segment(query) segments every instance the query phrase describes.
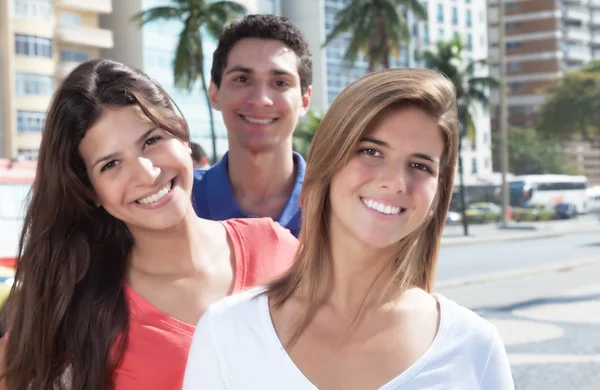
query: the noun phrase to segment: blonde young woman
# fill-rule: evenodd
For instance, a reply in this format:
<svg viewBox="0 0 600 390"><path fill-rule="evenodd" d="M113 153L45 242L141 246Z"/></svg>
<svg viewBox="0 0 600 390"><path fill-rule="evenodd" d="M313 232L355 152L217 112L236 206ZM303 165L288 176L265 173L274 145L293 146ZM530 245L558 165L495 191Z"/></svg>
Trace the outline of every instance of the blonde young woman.
<svg viewBox="0 0 600 390"><path fill-rule="evenodd" d="M313 140L301 199L304 218L300 239L301 249L293 266L285 275L265 288L258 288L223 300L212 306L199 322L191 347L184 382L184 389L345 389L514 389L505 349L495 328L472 312L432 291L441 237L452 191L457 157L458 123L454 88L450 81L434 71L411 69L393 69L367 75L344 90L332 104Z"/></svg>

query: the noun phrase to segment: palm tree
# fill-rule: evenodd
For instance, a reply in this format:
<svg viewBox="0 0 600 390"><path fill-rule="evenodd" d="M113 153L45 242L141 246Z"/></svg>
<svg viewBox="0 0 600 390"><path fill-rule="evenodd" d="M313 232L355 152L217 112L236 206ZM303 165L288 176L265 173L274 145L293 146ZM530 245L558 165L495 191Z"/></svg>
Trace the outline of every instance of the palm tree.
<svg viewBox="0 0 600 390"><path fill-rule="evenodd" d="M179 38L173 63L173 73L176 86L189 91L193 89L196 81L200 79L205 97L210 120L210 124L213 154L213 164L217 159L216 136L213 113L210 102L204 69L204 50L202 44L204 40L204 31L215 40L219 37L225 26L246 13L246 7L234 1L186 0L173 0L172 5L160 6L145 10L137 14L133 18L140 26L157 21L180 21L183 25Z"/></svg>
<svg viewBox="0 0 600 390"><path fill-rule="evenodd" d="M487 64L485 60L470 60L465 64L462 57L463 44L459 36L455 36L451 41L437 43L435 51L426 50L422 57L426 67L438 70L451 80L455 86L457 95L457 105L460 128L458 151L458 163L463 226L465 235L468 235L468 222L466 214L466 204L464 184L464 171L462 157L463 138L466 136L474 142L475 138L474 111L478 105L485 109L489 106L488 89L498 87L498 81L490 76L479 76L475 75L477 67Z"/></svg>
<svg viewBox="0 0 600 390"><path fill-rule="evenodd" d="M307 157L311 142L313 137L323 118L323 114L317 113L311 110L309 110L304 118L299 121L293 136L293 147L295 151L299 153L305 158Z"/></svg>
<svg viewBox="0 0 600 390"><path fill-rule="evenodd" d="M345 60L353 64L359 54L365 56L368 60L368 68L370 72L376 70L378 65L386 68L390 68L390 56L399 57L401 44L410 42L410 31L405 15L405 11L410 11L418 18L427 19L427 11L418 0L351 0L349 4L336 15L336 21L331 33L326 37L325 45L329 44L343 33L351 32L351 39L345 55Z"/></svg>

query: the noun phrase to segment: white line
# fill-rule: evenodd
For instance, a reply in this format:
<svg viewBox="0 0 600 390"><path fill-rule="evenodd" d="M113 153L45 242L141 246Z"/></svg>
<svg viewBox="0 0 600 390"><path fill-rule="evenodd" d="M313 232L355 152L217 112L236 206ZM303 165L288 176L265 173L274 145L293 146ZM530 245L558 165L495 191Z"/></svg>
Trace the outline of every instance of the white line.
<svg viewBox="0 0 600 390"><path fill-rule="evenodd" d="M512 366L521 365L558 364L570 364L593 363L600 364L600 354L592 355L560 355L556 354L552 355L540 354L508 354L509 361Z"/></svg>

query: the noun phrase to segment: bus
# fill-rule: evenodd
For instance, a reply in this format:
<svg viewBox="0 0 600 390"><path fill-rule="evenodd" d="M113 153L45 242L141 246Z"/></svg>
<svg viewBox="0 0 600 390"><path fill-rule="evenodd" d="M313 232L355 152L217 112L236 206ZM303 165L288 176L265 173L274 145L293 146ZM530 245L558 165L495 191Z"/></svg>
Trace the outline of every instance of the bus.
<svg viewBox="0 0 600 390"><path fill-rule="evenodd" d="M586 176L574 175L541 174L543 175L528 175L516 176L508 183L510 195L510 205L514 207L521 207L529 203L540 204L553 207L560 203L569 203L574 205L578 214L583 214L589 212L589 204L587 188L587 180Z"/></svg>
<svg viewBox="0 0 600 390"><path fill-rule="evenodd" d="M589 212L593 212L596 213L600 212L600 185L598 185L588 189L589 208Z"/></svg>
<svg viewBox="0 0 600 390"><path fill-rule="evenodd" d="M22 220L28 203L28 196L35 178L35 174L37 165L37 161L18 161L6 159L0 159L0 220Z"/></svg>

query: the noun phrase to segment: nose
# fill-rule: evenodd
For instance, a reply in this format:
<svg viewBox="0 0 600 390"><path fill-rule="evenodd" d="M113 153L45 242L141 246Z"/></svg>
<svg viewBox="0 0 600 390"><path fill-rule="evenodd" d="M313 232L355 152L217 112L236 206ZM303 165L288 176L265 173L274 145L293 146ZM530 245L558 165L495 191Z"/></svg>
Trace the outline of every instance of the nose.
<svg viewBox="0 0 600 390"><path fill-rule="evenodd" d="M161 173L161 169L153 164L153 163L149 158L140 157L136 160L134 169L132 173L132 178L135 183L142 186L147 185L153 185L160 174Z"/></svg>
<svg viewBox="0 0 600 390"><path fill-rule="evenodd" d="M403 165L397 164L389 164L382 170L381 179L381 186L395 193L406 193L408 186L408 174L407 170Z"/></svg>
<svg viewBox="0 0 600 390"><path fill-rule="evenodd" d="M251 90L250 94L248 98L248 103L254 105L265 106L269 106L273 104L273 102L269 93L269 90L267 86L259 84L256 84Z"/></svg>

